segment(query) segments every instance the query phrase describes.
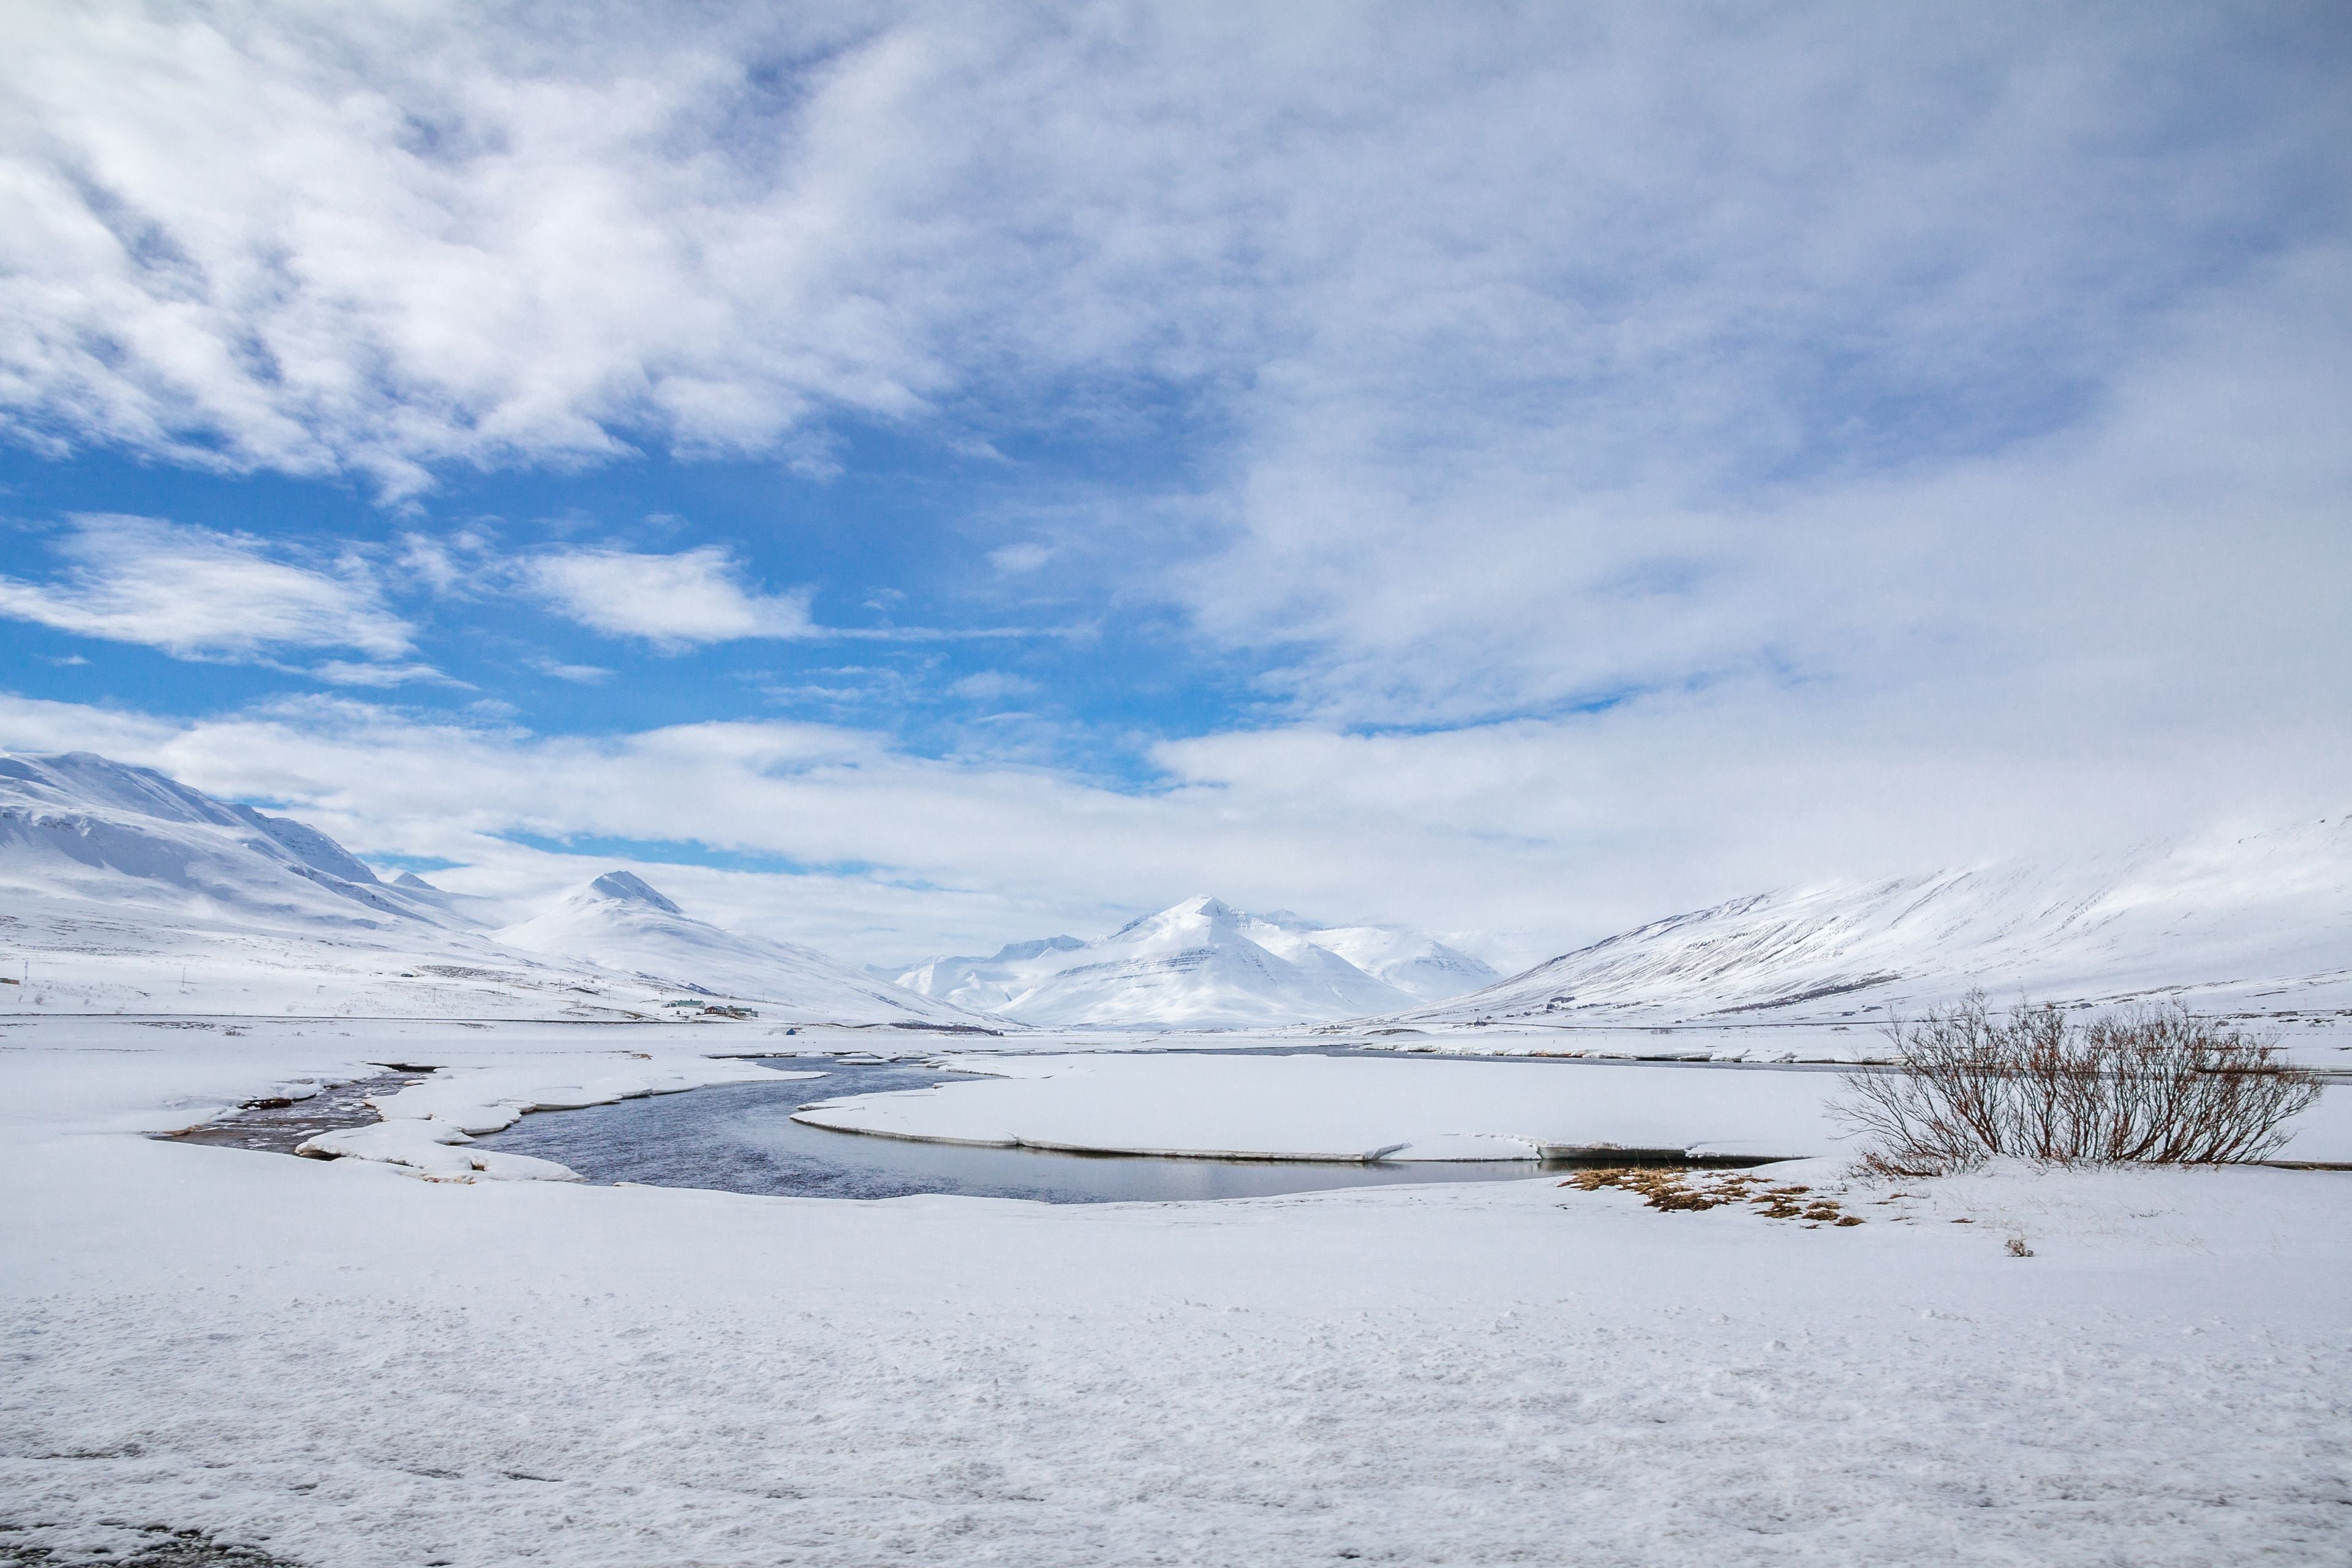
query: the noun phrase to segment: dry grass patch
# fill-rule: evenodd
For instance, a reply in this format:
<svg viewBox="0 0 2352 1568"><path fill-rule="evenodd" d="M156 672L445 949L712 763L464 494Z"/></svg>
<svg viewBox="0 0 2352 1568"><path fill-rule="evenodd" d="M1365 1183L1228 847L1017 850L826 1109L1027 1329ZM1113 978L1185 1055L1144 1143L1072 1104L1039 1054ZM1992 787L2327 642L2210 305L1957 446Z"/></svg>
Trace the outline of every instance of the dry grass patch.
<svg viewBox="0 0 2352 1568"><path fill-rule="evenodd" d="M1612 1187L1642 1195L1647 1206L1668 1212L1696 1212L1744 1204L1765 1218L1801 1221L1808 1229L1824 1225L1849 1226L1864 1224L1862 1217L1844 1213L1837 1201L1800 1184L1773 1184L1769 1179L1745 1173L1695 1174L1687 1170L1667 1167L1612 1167L1579 1172L1559 1184L1590 1192Z"/></svg>

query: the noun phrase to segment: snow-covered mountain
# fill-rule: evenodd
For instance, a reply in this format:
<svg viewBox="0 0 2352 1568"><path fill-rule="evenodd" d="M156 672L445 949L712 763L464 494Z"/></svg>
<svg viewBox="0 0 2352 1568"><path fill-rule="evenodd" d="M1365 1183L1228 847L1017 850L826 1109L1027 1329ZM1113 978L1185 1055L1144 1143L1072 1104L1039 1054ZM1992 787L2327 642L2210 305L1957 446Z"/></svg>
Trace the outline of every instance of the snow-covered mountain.
<svg viewBox="0 0 2352 1568"><path fill-rule="evenodd" d="M274 928L377 930L401 922L451 923L446 910L406 888L382 884L372 870L326 836L300 823L215 799L150 769L127 766L87 752L50 755L0 754L0 883L18 898L51 899L115 909L126 905Z"/></svg>
<svg viewBox="0 0 2352 1568"><path fill-rule="evenodd" d="M1442 1001L1489 984L1500 976L1488 963L1419 932L1402 928L1372 925L1332 928L1308 925L1302 929L1307 940L1411 995L1427 1002Z"/></svg>
<svg viewBox="0 0 2352 1568"><path fill-rule="evenodd" d="M740 936L688 917L637 879L622 872L516 930L520 942L498 941L470 910L478 904L406 872L387 883L329 837L301 823L218 800L154 771L79 752L54 755L0 754L0 1007L16 1010L425 1016L562 1016L612 1018L653 1015L680 993L759 1000L766 1016L815 1022L975 1022L959 1009L875 980L805 949ZM658 919L607 912L614 888Z"/></svg>
<svg viewBox="0 0 2352 1568"><path fill-rule="evenodd" d="M615 871L600 876L539 915L493 933L505 946L590 963L612 973L674 983L699 993L838 1019L884 1018L971 1026L1001 1022L856 971L805 946L737 933L688 915L680 907L632 872Z"/></svg>
<svg viewBox="0 0 2352 1568"><path fill-rule="evenodd" d="M2269 1015L2352 1007L2352 814L2264 833L2148 847L2126 856L2058 870L1998 865L1868 883L1841 882L1748 897L1616 934L1454 1001L1405 1014L1413 1022L1800 1021L1916 1013L1980 986L1991 998L2103 1003L2175 994L2200 1010Z"/></svg>
<svg viewBox="0 0 2352 1568"><path fill-rule="evenodd" d="M1248 1026L1328 1020L1386 1013L1422 1000L1454 994L1494 977L1484 963L1414 933L1381 927L1324 928L1286 911L1254 916L1203 896L1142 918L1095 942L1063 936L1010 944L992 956L940 958L908 969L897 977L908 990L1037 1025Z"/></svg>

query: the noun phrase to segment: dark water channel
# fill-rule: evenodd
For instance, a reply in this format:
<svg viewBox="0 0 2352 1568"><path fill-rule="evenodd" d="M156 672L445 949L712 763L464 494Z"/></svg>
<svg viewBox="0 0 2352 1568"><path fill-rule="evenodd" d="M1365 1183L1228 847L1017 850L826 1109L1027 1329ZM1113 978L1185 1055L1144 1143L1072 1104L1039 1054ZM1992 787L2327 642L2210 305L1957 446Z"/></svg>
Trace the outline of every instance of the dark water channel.
<svg viewBox="0 0 2352 1568"><path fill-rule="evenodd" d="M577 1110L531 1114L506 1131L478 1140L483 1148L557 1160L595 1184L635 1183L762 1194L868 1199L938 1193L1076 1203L1226 1199L1371 1185L1525 1179L1597 1162L1495 1162L1376 1164L1172 1159L961 1146L873 1137L806 1126L790 1120L800 1105L859 1094L917 1089L974 1077L911 1064L860 1065L821 1058L758 1058L761 1065L783 1070L824 1072L824 1078L709 1088Z"/></svg>
<svg viewBox="0 0 2352 1568"><path fill-rule="evenodd" d="M191 1128L155 1135L168 1142L291 1154L303 1141L324 1131L370 1125L381 1120L375 1110L365 1102L372 1097L388 1096L424 1081L433 1067L392 1068L377 1076L328 1086L305 1098L267 1097L247 1101L237 1111Z"/></svg>

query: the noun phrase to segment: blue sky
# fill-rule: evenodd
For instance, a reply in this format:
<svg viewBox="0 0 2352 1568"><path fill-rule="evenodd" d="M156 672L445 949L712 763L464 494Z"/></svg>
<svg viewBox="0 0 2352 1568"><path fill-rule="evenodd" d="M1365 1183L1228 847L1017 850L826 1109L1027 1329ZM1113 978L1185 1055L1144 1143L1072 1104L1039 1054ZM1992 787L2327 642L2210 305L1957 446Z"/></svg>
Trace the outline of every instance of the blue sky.
<svg viewBox="0 0 2352 1568"><path fill-rule="evenodd" d="M252 541L256 556L289 564L321 548L362 553L373 602L409 623L413 647L373 660L310 637L244 658L190 657L138 641L138 626L99 637L28 616L0 622L0 643L26 693L68 701L136 700L148 710L192 719L233 703L340 687L394 692L405 708L509 721L542 731L606 732L754 715L876 726L922 755L1013 752L1134 783L1149 777L1148 740L1242 722L1268 706L1248 664L1199 645L1167 605L1116 604L1101 584L1000 572L991 554L1029 545L997 522L1008 508L1085 510L1089 492L1139 484L1178 491L1192 441L1179 428L1139 453L1129 442L1071 451L1045 442L1015 458L973 458L896 431L855 431L841 437L838 472L814 478L751 458L690 462L658 453L572 473L457 471L407 505L389 509L351 483L195 472L102 450L62 461L20 451L0 454L20 558L55 586L92 507ZM802 635L703 641L621 633L583 622L531 587L499 581L515 561L592 550L667 558L722 552L720 576L753 598L806 594L808 626ZM446 552L451 581L437 584L417 557L420 540Z"/></svg>
<svg viewBox="0 0 2352 1568"><path fill-rule="evenodd" d="M365 853L523 908L620 858L710 914L871 959L1097 929L1191 893L1438 929L1507 964L1674 910L1773 885L2033 854L2342 807L2351 693L2347 199L2352 32L2330 5L1487 9L824 6L582 11L425 6L96 6L33 16L0 79L0 745L101 749L310 818Z"/></svg>

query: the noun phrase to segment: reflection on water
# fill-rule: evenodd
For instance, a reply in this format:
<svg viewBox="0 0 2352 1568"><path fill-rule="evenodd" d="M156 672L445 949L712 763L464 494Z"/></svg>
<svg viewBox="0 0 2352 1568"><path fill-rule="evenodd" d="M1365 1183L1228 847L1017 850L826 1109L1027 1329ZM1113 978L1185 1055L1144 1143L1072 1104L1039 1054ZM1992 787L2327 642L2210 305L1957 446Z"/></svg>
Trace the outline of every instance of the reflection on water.
<svg viewBox="0 0 2352 1568"><path fill-rule="evenodd" d="M805 1126L789 1119L800 1105L856 1094L919 1088L973 1077L907 1064L850 1065L827 1058L766 1058L761 1064L783 1070L823 1071L824 1078L711 1088L572 1110L532 1114L505 1131L478 1140L484 1148L559 1160L594 1184L626 1182L766 1194L867 1199L939 1193L1059 1203L1224 1199L1370 1185L1529 1178L1568 1163L1496 1162L1368 1165L1072 1155L1018 1149L965 1147L871 1137Z"/></svg>

